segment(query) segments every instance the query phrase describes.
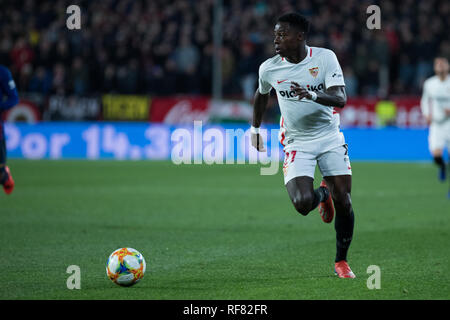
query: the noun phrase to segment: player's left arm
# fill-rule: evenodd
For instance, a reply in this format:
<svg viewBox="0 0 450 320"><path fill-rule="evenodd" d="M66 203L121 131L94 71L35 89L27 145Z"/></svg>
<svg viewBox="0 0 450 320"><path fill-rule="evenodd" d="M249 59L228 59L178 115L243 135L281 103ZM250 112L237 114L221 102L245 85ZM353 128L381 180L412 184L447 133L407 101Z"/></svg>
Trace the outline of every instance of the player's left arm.
<svg viewBox="0 0 450 320"><path fill-rule="evenodd" d="M3 94L6 95L6 99L4 101L0 101L0 111L8 109L14 107L19 101L18 93L16 87L15 83L9 70L4 67L0 67L0 89Z"/></svg>
<svg viewBox="0 0 450 320"><path fill-rule="evenodd" d="M292 82L293 86L290 88L294 90L299 97L299 99L305 98L326 106L342 108L344 107L347 101L347 96L345 90L344 76L337 58L334 52L330 50L328 50L323 53L323 76L325 88L325 92L319 92L309 91L305 88L301 88L296 82Z"/></svg>
<svg viewBox="0 0 450 320"><path fill-rule="evenodd" d="M344 107L347 101L347 97L345 89L345 86L331 86L323 92L317 92L315 102L326 106L342 108ZM291 90L294 90L299 99L305 98L313 101L313 96L311 92L302 87L296 82L292 82Z"/></svg>

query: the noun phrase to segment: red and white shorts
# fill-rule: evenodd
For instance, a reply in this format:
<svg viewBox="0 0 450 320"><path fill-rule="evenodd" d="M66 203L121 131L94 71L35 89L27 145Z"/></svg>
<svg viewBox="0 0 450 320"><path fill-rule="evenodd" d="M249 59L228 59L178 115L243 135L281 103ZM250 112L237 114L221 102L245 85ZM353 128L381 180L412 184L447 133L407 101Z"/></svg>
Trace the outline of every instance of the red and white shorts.
<svg viewBox="0 0 450 320"><path fill-rule="evenodd" d="M352 175L350 160L348 154L348 148L347 143L333 148L325 152L321 153L302 152L301 150L291 150L285 153L285 157L283 166L284 182L286 184L293 178L301 176L308 176L314 179L314 175L316 166L318 164L322 177L342 175Z"/></svg>

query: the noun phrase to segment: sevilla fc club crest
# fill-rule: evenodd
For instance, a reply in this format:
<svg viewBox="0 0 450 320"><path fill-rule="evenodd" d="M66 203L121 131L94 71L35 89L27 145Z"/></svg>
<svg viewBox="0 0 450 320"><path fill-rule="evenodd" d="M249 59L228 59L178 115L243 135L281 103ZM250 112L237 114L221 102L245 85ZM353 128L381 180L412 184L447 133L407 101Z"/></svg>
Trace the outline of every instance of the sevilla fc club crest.
<svg viewBox="0 0 450 320"><path fill-rule="evenodd" d="M315 78L317 77L318 73L318 69L319 69L318 67L314 67L314 68L309 69L310 74Z"/></svg>

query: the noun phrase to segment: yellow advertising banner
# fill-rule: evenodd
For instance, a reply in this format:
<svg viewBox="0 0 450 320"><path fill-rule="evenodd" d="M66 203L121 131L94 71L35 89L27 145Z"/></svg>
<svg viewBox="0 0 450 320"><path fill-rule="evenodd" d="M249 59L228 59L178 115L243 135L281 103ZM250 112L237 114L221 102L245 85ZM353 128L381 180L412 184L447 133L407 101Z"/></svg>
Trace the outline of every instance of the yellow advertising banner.
<svg viewBox="0 0 450 320"><path fill-rule="evenodd" d="M147 121L149 118L150 98L145 96L129 95L120 95L108 94L102 96L103 114L103 120L126 120L137 121L135 120Z"/></svg>

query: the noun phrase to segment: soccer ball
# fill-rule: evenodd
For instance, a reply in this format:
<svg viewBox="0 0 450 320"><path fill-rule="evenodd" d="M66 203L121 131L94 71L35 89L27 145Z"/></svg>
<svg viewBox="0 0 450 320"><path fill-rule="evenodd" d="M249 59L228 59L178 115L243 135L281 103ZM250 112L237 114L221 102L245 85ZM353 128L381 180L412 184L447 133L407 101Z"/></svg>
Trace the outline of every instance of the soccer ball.
<svg viewBox="0 0 450 320"><path fill-rule="evenodd" d="M136 250L132 248L119 248L112 253L109 257L107 261L106 267L106 271L108 278L118 285L123 286L129 286L133 285L138 282L142 279L146 270L146 263L144 258L142 254Z"/></svg>

